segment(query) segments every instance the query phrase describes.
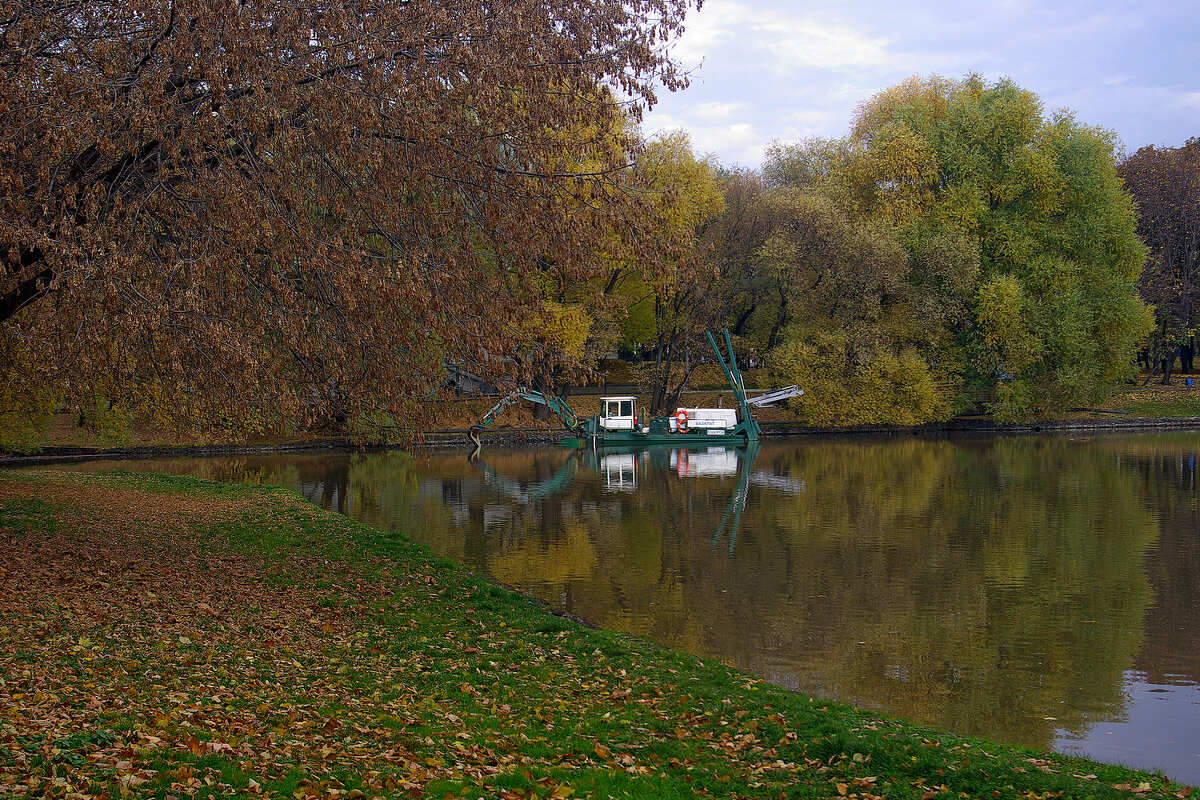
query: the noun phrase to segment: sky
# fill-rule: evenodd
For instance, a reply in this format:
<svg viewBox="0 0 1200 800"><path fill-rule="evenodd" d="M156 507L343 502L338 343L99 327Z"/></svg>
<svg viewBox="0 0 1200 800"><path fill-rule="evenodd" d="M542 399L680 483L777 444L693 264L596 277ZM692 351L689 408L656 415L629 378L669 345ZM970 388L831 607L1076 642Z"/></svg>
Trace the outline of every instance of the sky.
<svg viewBox="0 0 1200 800"><path fill-rule="evenodd" d="M758 168L767 143L847 135L857 104L913 75L959 78L975 71L991 81L1006 77L1041 97L1046 115L1069 108L1080 123L1113 130L1129 154L1145 145L1175 147L1200 134L1200 3L1195 0L993 0L989 2L916 0L705 0L702 10L689 14L684 35L672 48L676 60L691 71L691 86L677 93L664 92L642 123L647 134L681 128L689 132L697 155L714 155L722 164Z"/></svg>

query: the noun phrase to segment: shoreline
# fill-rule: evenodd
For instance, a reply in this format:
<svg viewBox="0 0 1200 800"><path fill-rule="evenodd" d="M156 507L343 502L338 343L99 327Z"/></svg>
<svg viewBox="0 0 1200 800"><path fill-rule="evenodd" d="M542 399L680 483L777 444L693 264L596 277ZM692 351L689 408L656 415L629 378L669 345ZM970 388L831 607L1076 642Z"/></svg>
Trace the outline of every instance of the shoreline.
<svg viewBox="0 0 1200 800"><path fill-rule="evenodd" d="M0 453L0 467L97 460L133 460L147 458L197 457L350 451L376 452L389 450L436 451L470 450L472 446L467 436L469 428L419 432L409 445L356 445L350 438L338 437L323 439L303 438L282 442L256 444L242 443L195 445L147 445L107 448L76 446L49 446L36 454L22 455ZM764 439L819 437L931 437L960 434L986 436L1125 432L1200 431L1200 417L1123 417L1045 420L1022 423L999 423L980 417L961 417L942 423L908 427L877 425L838 427L814 426L789 422L761 423ZM487 448L510 448L552 446L572 437L569 432L557 428L528 427L524 428L496 428L483 431L481 436Z"/></svg>

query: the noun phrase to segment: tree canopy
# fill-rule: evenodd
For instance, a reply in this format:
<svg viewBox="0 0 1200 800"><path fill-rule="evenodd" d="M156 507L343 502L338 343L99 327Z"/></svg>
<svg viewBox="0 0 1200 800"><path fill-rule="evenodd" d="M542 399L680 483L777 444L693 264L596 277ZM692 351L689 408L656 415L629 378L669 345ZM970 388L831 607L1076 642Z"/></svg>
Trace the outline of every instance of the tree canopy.
<svg viewBox="0 0 1200 800"><path fill-rule="evenodd" d="M595 270L614 231L637 247L644 200L620 180L640 144L615 119L639 116L659 88L678 89L687 81L665 54L692 0L514 0L499 6L467 0L321 3L137 0L42 3L0 0L0 71L0 364L10 404L85 403L98 397L170 411L172 418L244 427L265 409L303 423L367 421L403 412L438 384L443 360L466 360L495 369L500 355L539 345L515 319L540 306L547 269L568 279Z"/></svg>
<svg viewBox="0 0 1200 800"><path fill-rule="evenodd" d="M625 329L630 340L641 322L650 322L649 336L636 344L651 346L652 359L643 371L642 384L649 390L652 413L664 413L676 406L698 360L689 358L691 345L699 345L698 353L706 351L707 345L702 344L704 333L718 321L720 307L713 302L721 272L708 257L708 225L725 207L714 166L694 155L689 137L682 131L673 131L651 142L637 170L640 183L654 200L651 234L656 241L677 245L654 253L652 259L633 262L637 265L631 287L646 286L645 299L633 305ZM639 312L648 305L652 311L647 321Z"/></svg>
<svg viewBox="0 0 1200 800"><path fill-rule="evenodd" d="M1046 116L1038 97L1008 80L912 78L862 103L846 138L771 145L761 172L726 169L695 153L682 130L645 142L637 124L658 91L687 84L665 50L698 0L516 0L500 8L458 0L372 4L144 0L39 4L0 0L0 69L0 439L9 420L65 406L98 417L139 413L172 425L246 431L273 423L375 433L416 423L411 412L444 382L447 363L465 363L491 381L560 390L615 348L653 356L638 374L657 412L676 402L695 363L688 355L705 330L727 323L744 351L768 355L780 378L807 387L799 407L815 423L922 423L985 401L1001 419L1028 418L1096 402L1132 369L1134 345L1151 329L1151 313L1134 291L1146 255L1118 172L1113 135L1059 112ZM1138 192L1156 266L1144 283L1165 331L1191 329L1195 232L1186 217L1195 163L1192 143L1177 151L1141 150L1121 168Z"/></svg>

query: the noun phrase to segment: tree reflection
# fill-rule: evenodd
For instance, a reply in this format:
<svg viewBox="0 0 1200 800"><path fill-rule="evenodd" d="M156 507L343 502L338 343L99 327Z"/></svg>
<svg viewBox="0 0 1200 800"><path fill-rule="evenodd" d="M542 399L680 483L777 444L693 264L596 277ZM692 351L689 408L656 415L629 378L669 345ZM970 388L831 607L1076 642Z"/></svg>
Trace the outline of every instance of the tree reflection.
<svg viewBox="0 0 1200 800"><path fill-rule="evenodd" d="M442 492L415 492L409 499L416 516L405 523L439 553L456 557L602 626L622 629L676 648L721 658L795 689L875 707L954 730L1046 746L1057 728L1084 726L1091 718L1119 713L1121 680L1142 643L1142 618L1153 599L1142 556L1158 535L1135 471L1111 454L1061 439L1002 439L961 444L943 441L831 442L763 446L754 463L739 454L734 475L711 469L683 479L677 461L648 454L635 460L636 491L631 492L628 464L618 470L623 490L614 491L611 464L587 460L563 493L531 501L528 497L578 455L562 450L492 456L487 467L506 482L449 469L449 457L417 465L421 480L456 484L455 502L441 503Z"/></svg>

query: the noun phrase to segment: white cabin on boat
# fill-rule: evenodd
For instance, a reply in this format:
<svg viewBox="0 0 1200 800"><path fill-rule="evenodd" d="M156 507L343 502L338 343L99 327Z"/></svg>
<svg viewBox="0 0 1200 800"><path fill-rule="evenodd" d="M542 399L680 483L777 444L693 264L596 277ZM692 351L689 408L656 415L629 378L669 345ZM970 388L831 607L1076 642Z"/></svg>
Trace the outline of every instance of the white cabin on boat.
<svg viewBox="0 0 1200 800"><path fill-rule="evenodd" d="M606 396L601 398L602 402L602 412L600 416L600 430L609 431L624 430L631 431L635 429L636 418L636 405L637 401L635 396Z"/></svg>

